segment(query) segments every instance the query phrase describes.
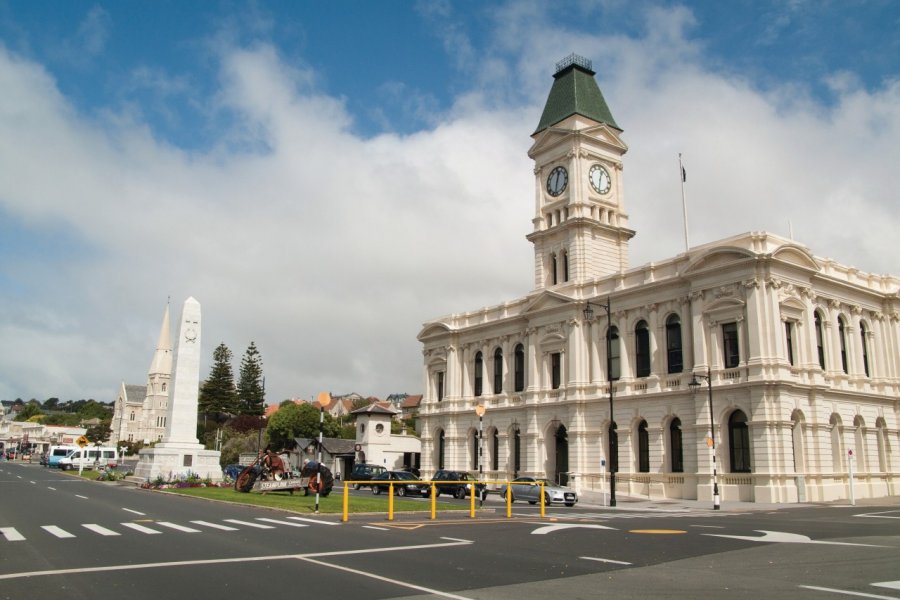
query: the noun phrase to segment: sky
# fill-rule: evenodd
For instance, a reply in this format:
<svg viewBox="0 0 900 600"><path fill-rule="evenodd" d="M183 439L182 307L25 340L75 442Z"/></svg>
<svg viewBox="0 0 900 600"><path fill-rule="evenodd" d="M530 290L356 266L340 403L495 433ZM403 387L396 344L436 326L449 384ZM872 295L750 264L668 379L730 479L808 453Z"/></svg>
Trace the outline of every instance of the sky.
<svg viewBox="0 0 900 600"><path fill-rule="evenodd" d="M900 187L900 4L893 0L575 1L305 1L109 2L0 0L0 399L115 399L120 383L145 384L167 302L176 324L184 301L193 296L202 306L201 380L207 378L214 348L222 342L234 353L234 373L252 340L262 357L268 402L354 392L378 396L423 393L422 353L416 337L425 321L518 298L532 292L534 255L529 241L535 181L527 153L559 60L574 52L592 60L596 78L629 147L625 160L625 206L637 235L629 244L632 268L684 252L678 153L684 157L691 246L750 231L766 230L806 244L813 253L870 273L899 275Z"/></svg>

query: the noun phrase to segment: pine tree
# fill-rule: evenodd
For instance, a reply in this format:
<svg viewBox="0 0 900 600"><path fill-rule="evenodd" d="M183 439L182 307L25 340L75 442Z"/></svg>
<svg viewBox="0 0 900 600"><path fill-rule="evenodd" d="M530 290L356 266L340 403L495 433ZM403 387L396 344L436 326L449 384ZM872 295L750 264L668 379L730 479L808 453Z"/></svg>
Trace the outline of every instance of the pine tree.
<svg viewBox="0 0 900 600"><path fill-rule="evenodd" d="M232 353L222 342L215 350L213 354L214 362L207 380L202 384L199 396L199 412L205 414L223 413L233 415L237 413L238 405L238 398L231 364Z"/></svg>
<svg viewBox="0 0 900 600"><path fill-rule="evenodd" d="M241 363L240 372L240 378L237 388L240 409L238 414L260 416L264 414L265 406L265 392L263 384L262 361L254 342L251 341L250 345L247 349Z"/></svg>

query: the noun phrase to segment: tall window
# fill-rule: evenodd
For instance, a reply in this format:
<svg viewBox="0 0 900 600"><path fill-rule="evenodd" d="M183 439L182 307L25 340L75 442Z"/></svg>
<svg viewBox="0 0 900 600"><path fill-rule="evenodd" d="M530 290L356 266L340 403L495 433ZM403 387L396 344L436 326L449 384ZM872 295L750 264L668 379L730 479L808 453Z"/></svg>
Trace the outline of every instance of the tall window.
<svg viewBox="0 0 900 600"><path fill-rule="evenodd" d="M651 369L649 332L646 321L640 320L635 327L635 373L636 377L646 377L650 375Z"/></svg>
<svg viewBox="0 0 900 600"><path fill-rule="evenodd" d="M444 372L439 370L436 374L436 395L438 403L443 400L444 394Z"/></svg>
<svg viewBox="0 0 900 600"><path fill-rule="evenodd" d="M846 329L843 317L838 316L838 323L840 351L842 369L845 374L848 373L848 368L846 336Z"/></svg>
<svg viewBox="0 0 900 600"><path fill-rule="evenodd" d="M728 422L729 432L729 440L730 444L729 448L731 472L751 473L750 456L749 429L747 423L746 415L741 410L736 410L731 415Z"/></svg>
<svg viewBox="0 0 900 600"><path fill-rule="evenodd" d="M787 356L788 361L791 366L795 365L794 364L793 339L793 323L790 321L784 321L785 332L785 336Z"/></svg>
<svg viewBox="0 0 900 600"><path fill-rule="evenodd" d="M500 394L503 390L503 354L501 348L496 348L493 357L493 390L494 394Z"/></svg>
<svg viewBox="0 0 900 600"><path fill-rule="evenodd" d="M474 363L474 396L481 396L483 392L483 357L482 352L476 352Z"/></svg>
<svg viewBox="0 0 900 600"><path fill-rule="evenodd" d="M681 373L683 370L683 358L681 328L680 319L678 315L671 315L666 322L667 373Z"/></svg>
<svg viewBox="0 0 900 600"><path fill-rule="evenodd" d="M523 344L518 344L515 348L514 360L515 378L514 386L516 392L520 392L524 390L525 386L525 353Z"/></svg>
<svg viewBox="0 0 900 600"><path fill-rule="evenodd" d="M557 352L555 353L551 353L550 357L551 361L551 385L552 389L559 389L561 382L561 353Z"/></svg>
<svg viewBox="0 0 900 600"><path fill-rule="evenodd" d="M618 448L617 425L614 421L610 423L608 430L608 464L610 473L618 472Z"/></svg>
<svg viewBox="0 0 900 600"><path fill-rule="evenodd" d="M671 472L680 473L684 471L683 462L683 454L682 431L680 418L675 417L670 423L669 430L670 436Z"/></svg>
<svg viewBox="0 0 900 600"><path fill-rule="evenodd" d="M563 269L563 281L566 282L569 280L569 262L568 253L565 249L562 253Z"/></svg>
<svg viewBox="0 0 900 600"><path fill-rule="evenodd" d="M824 370L825 368L825 356L823 339L822 320L819 312L816 312L814 319L815 336L816 342L818 361L820 368Z"/></svg>
<svg viewBox="0 0 900 600"><path fill-rule="evenodd" d="M491 468L494 472L499 470L499 437L497 429L493 429L491 436Z"/></svg>
<svg viewBox="0 0 900 600"><path fill-rule="evenodd" d="M638 471L644 473L649 472L649 437L646 420L642 420L638 427Z"/></svg>
<svg viewBox="0 0 900 600"><path fill-rule="evenodd" d="M620 355L620 340L617 327L614 326L609 329L609 380L614 381L619 380L620 376L620 368L621 364Z"/></svg>
<svg viewBox="0 0 900 600"><path fill-rule="evenodd" d="M445 434L443 429L439 430L437 450L438 450L437 463L437 469L445 469Z"/></svg>
<svg viewBox="0 0 900 600"><path fill-rule="evenodd" d="M735 322L727 323L722 325L723 337L723 347L725 368L733 368L737 367L740 361L738 331L738 324Z"/></svg>
<svg viewBox="0 0 900 600"><path fill-rule="evenodd" d="M867 339L867 330L865 322L860 322L860 329L861 343L863 366L865 377L870 377L869 357Z"/></svg>
<svg viewBox="0 0 900 600"><path fill-rule="evenodd" d="M557 262L557 256L554 252L551 256L551 270L552 284L555 285L558 283Z"/></svg>

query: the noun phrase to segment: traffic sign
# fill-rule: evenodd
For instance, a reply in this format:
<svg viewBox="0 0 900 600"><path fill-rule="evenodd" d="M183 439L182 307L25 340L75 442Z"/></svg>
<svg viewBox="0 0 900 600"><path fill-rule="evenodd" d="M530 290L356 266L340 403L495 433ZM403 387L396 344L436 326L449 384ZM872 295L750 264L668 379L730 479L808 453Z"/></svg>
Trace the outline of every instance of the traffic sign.
<svg viewBox="0 0 900 600"><path fill-rule="evenodd" d="M77 437L76 443L79 447L83 448L90 444L89 440L83 435L78 438Z"/></svg>

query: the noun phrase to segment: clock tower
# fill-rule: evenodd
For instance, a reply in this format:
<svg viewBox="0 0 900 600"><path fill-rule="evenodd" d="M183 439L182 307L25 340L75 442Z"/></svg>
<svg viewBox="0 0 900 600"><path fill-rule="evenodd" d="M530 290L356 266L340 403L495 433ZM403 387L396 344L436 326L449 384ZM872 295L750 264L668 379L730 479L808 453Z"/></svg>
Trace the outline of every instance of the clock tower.
<svg viewBox="0 0 900 600"><path fill-rule="evenodd" d="M528 155L535 163L535 213L532 232L526 237L535 246L535 288L562 288L621 272L628 268L628 242L636 233L628 227L628 216L624 209L622 159L628 148L621 138L622 131L615 122L596 82L590 61L573 53L557 64L553 83Z"/></svg>

